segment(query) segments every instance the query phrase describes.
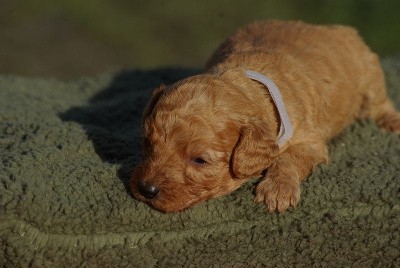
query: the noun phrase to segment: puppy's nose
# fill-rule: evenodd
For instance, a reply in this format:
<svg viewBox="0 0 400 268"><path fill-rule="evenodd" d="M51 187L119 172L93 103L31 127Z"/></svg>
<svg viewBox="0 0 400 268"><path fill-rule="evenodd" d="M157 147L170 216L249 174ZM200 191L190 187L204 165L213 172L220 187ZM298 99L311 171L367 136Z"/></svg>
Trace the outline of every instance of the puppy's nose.
<svg viewBox="0 0 400 268"><path fill-rule="evenodd" d="M141 195L147 199L152 199L156 197L159 192L159 190L156 186L143 183L144 182L140 182L138 185L138 189Z"/></svg>

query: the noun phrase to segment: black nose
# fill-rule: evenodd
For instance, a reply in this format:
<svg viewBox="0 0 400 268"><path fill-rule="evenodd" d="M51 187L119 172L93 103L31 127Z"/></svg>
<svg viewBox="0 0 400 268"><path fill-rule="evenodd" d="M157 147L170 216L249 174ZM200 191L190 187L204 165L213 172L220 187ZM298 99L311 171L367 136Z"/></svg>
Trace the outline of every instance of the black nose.
<svg viewBox="0 0 400 268"><path fill-rule="evenodd" d="M156 197L159 192L159 190L156 186L148 184L146 184L142 182L141 181L138 185L138 189L141 195L147 199L152 199Z"/></svg>

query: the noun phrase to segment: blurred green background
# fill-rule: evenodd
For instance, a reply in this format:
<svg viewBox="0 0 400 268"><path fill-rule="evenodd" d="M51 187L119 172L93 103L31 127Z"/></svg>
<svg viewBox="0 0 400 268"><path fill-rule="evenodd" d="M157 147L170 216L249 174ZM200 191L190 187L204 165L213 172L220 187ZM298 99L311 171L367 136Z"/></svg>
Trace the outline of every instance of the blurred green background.
<svg viewBox="0 0 400 268"><path fill-rule="evenodd" d="M265 19L293 19L316 23L345 24L357 27L364 38L371 47L382 56L400 53L400 0L251 0L245 1L211 0L73 0L0 0L0 74L38 75L66 78L120 70L124 68L139 68L144 69L169 66L192 67L200 67L221 41L238 27L254 20Z"/></svg>

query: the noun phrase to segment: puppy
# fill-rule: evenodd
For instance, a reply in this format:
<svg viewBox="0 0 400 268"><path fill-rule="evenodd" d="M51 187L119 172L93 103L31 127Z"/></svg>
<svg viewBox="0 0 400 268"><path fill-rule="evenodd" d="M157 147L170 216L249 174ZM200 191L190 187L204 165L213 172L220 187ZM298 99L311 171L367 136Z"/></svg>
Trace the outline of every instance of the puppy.
<svg viewBox="0 0 400 268"><path fill-rule="evenodd" d="M204 73L187 78L169 86L161 86L155 90L143 116L143 160L135 167L130 183L134 197L163 212L180 211L202 201L234 191L250 178L263 177L255 190L255 202L265 204L268 210L281 212L298 204L300 196L300 184L318 164L328 162L327 142L356 119L372 118L379 126L388 131L400 132L400 115L386 95L384 76L377 55L371 52L354 29L342 26L319 26L298 22L269 21L253 23L239 30L223 42L208 62Z"/></svg>

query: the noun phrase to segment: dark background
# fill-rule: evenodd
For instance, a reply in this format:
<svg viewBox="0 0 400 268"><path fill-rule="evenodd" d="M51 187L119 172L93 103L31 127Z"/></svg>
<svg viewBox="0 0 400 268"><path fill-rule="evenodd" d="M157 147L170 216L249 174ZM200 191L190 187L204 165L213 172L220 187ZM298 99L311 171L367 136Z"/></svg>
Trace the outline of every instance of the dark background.
<svg viewBox="0 0 400 268"><path fill-rule="evenodd" d="M265 19L293 19L316 23L345 24L357 27L364 38L371 47L382 56L400 53L400 0L250 0L246 1L220 0L74 0L55 1L51 0L0 0L0 74L11 74L66 78L89 75L135 68L144 69L173 66L188 67L201 67L211 53L223 39L238 27L254 20Z"/></svg>

